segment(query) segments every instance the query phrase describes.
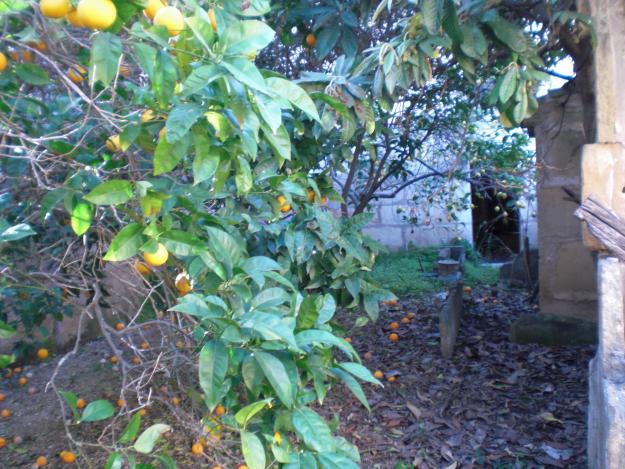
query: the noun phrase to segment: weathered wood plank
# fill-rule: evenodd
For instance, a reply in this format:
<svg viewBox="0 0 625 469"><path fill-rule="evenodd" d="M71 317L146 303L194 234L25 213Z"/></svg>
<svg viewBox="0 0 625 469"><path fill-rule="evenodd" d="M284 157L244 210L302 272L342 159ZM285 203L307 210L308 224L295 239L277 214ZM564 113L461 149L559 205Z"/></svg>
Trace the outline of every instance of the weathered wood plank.
<svg viewBox="0 0 625 469"><path fill-rule="evenodd" d="M586 222L589 231L595 237L605 246L606 250L610 251L621 259L625 261L625 220L612 210L604 205L594 196L590 195L580 206L574 213L580 219Z"/></svg>

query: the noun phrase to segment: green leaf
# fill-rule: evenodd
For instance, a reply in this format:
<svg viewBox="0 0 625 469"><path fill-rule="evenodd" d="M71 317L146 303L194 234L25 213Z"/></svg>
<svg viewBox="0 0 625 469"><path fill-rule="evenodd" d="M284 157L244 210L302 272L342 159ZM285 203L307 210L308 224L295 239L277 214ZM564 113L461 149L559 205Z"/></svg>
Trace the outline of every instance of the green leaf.
<svg viewBox="0 0 625 469"><path fill-rule="evenodd" d="M222 151L214 147L210 146L209 140L206 134L194 133L195 149L195 157L192 165L194 180L194 186L204 181L212 178L218 167L221 157Z"/></svg>
<svg viewBox="0 0 625 469"><path fill-rule="evenodd" d="M123 465L123 460L122 456L118 453L112 453L107 460L104 466L104 469L122 469Z"/></svg>
<svg viewBox="0 0 625 469"><path fill-rule="evenodd" d="M50 83L50 79L48 74L45 69L35 64L27 63L15 65L15 71L18 77L25 82L29 84L37 86L41 86L46 85Z"/></svg>
<svg viewBox="0 0 625 469"><path fill-rule="evenodd" d="M103 260L110 261L123 261L135 255L139 252L139 248L144 244L144 238L142 234L143 226L136 223L131 223L123 228L113 239Z"/></svg>
<svg viewBox="0 0 625 469"><path fill-rule="evenodd" d="M204 345L200 352L199 361L199 377L200 385L205 394L205 401L208 408L213 411L218 404L221 397L221 388L228 369L228 352L222 340L214 339Z"/></svg>
<svg viewBox="0 0 625 469"><path fill-rule="evenodd" d="M166 108L169 104L173 94L177 78L177 69L176 65L168 53L163 50L159 50L156 56L156 60L153 74L152 87L157 99L162 108Z"/></svg>
<svg viewBox="0 0 625 469"><path fill-rule="evenodd" d="M294 322L292 318L285 318L280 315L264 312L252 312L247 314L242 318L241 327L252 329L262 335L265 340L279 340L284 342L294 349L299 349L293 335L293 324Z"/></svg>
<svg viewBox="0 0 625 469"><path fill-rule="evenodd" d="M6 354L0 354L0 369L6 368L7 367L11 364L15 362L16 358L15 354L10 355Z"/></svg>
<svg viewBox="0 0 625 469"><path fill-rule="evenodd" d="M360 469L360 466L350 459L344 455L330 452L320 452L318 455L319 462L322 469Z"/></svg>
<svg viewBox="0 0 625 469"><path fill-rule="evenodd" d="M186 256L198 253L206 249L205 243L199 239L199 238L188 232L179 230L169 230L160 235L159 240L167 247L168 251L177 256Z"/></svg>
<svg viewBox="0 0 625 469"><path fill-rule="evenodd" d="M236 161L237 163L237 171L235 177L235 182L237 189L237 195L244 195L248 193L252 189L253 185L253 178L252 171L248 162L244 157L238 156Z"/></svg>
<svg viewBox="0 0 625 469"><path fill-rule="evenodd" d="M443 0L422 0L422 4L421 9L425 26L428 32L433 35L438 35L443 15L443 10L444 4Z"/></svg>
<svg viewBox="0 0 625 469"><path fill-rule="evenodd" d="M98 185L93 190L83 197L84 199L97 205L117 205L127 202L132 196L132 186L130 182L125 180L109 180Z"/></svg>
<svg viewBox="0 0 625 469"><path fill-rule="evenodd" d="M322 417L312 410L306 407L295 409L292 414L292 423L296 432L308 448L319 452L324 451L332 451L335 447L335 442L330 429Z"/></svg>
<svg viewBox="0 0 625 469"><path fill-rule="evenodd" d="M339 348L350 357L356 357L357 354L351 345L343 339L336 336L330 332L322 330L311 329L309 330L301 331L295 335L295 340L300 348L304 348L309 345L318 344L328 346L335 346Z"/></svg>
<svg viewBox="0 0 625 469"><path fill-rule="evenodd" d="M84 422L91 422L103 420L109 418L115 414L115 409L109 401L105 400L95 400L97 401L90 402L85 408L82 414L81 420Z"/></svg>
<svg viewBox="0 0 625 469"><path fill-rule="evenodd" d="M183 83L183 96L187 97L201 90L215 80L223 76L223 70L217 65L212 64L210 65L203 65L193 70Z"/></svg>
<svg viewBox="0 0 625 469"><path fill-rule="evenodd" d="M289 135L284 125L280 125L276 133L274 133L263 124L261 128L266 139L274 151L277 157L287 160L291 160L291 143Z"/></svg>
<svg viewBox="0 0 625 469"><path fill-rule="evenodd" d="M263 445L259 438L253 433L245 431L241 431L241 445L244 458L249 469L265 469L266 465L266 457Z"/></svg>
<svg viewBox="0 0 625 469"><path fill-rule="evenodd" d="M344 362L339 364L339 366L353 375L362 380L377 385L382 386L381 382L375 378L367 368L360 364L355 362Z"/></svg>
<svg viewBox="0 0 625 469"><path fill-rule="evenodd" d="M516 25L502 18L495 13L488 16L485 21L489 25L496 37L509 47L515 52L522 53L526 51L528 46L528 40L525 36L522 29Z"/></svg>
<svg viewBox="0 0 625 469"><path fill-rule="evenodd" d="M248 389L258 395L260 390L259 388L262 383L264 379L264 375L260 367L254 358L252 354L249 354L243 361L241 371L244 382Z"/></svg>
<svg viewBox="0 0 625 469"><path fill-rule="evenodd" d="M256 90L267 93L268 91L263 77L253 63L246 58L235 58L237 57L224 60L221 64L236 80L249 87Z"/></svg>
<svg viewBox="0 0 625 469"><path fill-rule="evenodd" d="M202 108L196 104L188 103L175 106L169 114L166 123L166 134L168 142L173 143L178 141L184 137L195 123L203 114Z"/></svg>
<svg viewBox="0 0 625 469"><path fill-rule="evenodd" d="M90 228L94 213L94 207L90 203L83 201L76 201L71 210L71 226L74 232L78 236L83 235Z"/></svg>
<svg viewBox="0 0 625 469"><path fill-rule="evenodd" d="M158 454L160 455L156 455L156 459L160 462L164 469L177 469L176 463L172 457L166 454Z"/></svg>
<svg viewBox="0 0 625 469"><path fill-rule="evenodd" d="M113 81L116 75L122 52L122 45L121 40L117 35L106 32L98 32L95 36L92 42L91 49L91 55L89 71L90 79L90 83L101 82L107 87Z"/></svg>
<svg viewBox="0 0 625 469"><path fill-rule="evenodd" d="M144 454L148 454L153 450L155 445L162 434L171 430L171 426L164 424L154 424L146 429L139 437L136 441L133 447L136 451Z"/></svg>
<svg viewBox="0 0 625 469"><path fill-rule="evenodd" d="M254 353L256 360L263 372L265 376L275 391L278 397L286 407L291 408L293 405L293 388L286 369L280 360L270 353L258 351Z"/></svg>
<svg viewBox="0 0 625 469"><path fill-rule="evenodd" d="M266 23L256 20L247 20L229 24L223 37L223 42L226 46L225 53L229 55L238 55L252 53L259 51L269 45L275 36L275 32Z"/></svg>
<svg viewBox="0 0 625 469"><path fill-rule="evenodd" d="M68 405L71 410L73 414L74 420L79 421L79 414L77 406L78 397L73 392L69 391L60 391L60 393Z"/></svg>
<svg viewBox="0 0 625 469"><path fill-rule="evenodd" d="M30 225L24 223L20 223L9 227L0 232L0 242L4 242L15 241L27 237L32 236L37 234Z"/></svg>
<svg viewBox="0 0 625 469"><path fill-rule="evenodd" d="M335 46L337 42L340 35L340 28L335 24L326 26L317 36L316 49L316 54L318 59L322 60Z"/></svg>
<svg viewBox="0 0 625 469"><path fill-rule="evenodd" d="M353 376L337 368L334 368L331 370L333 374L341 379L355 396L363 405L369 411L371 410L367 399L360 385Z"/></svg>
<svg viewBox="0 0 625 469"><path fill-rule="evenodd" d="M46 193L42 200L41 205L41 214L43 220L49 212L50 213L55 206L64 199L67 194L67 190L61 187L61 188L54 189Z"/></svg>
<svg viewBox="0 0 625 469"><path fill-rule="evenodd" d="M3 321L0 320L0 339L8 339L12 337L16 334L16 329Z"/></svg>
<svg viewBox="0 0 625 469"><path fill-rule="evenodd" d="M507 71L501 79L500 77L501 83L499 89L499 99L501 103L505 103L511 98L515 91L517 86L517 75L518 71L516 67L509 67Z"/></svg>
<svg viewBox="0 0 625 469"><path fill-rule="evenodd" d="M273 90L277 95L285 98L293 105L301 110L312 119L320 123L320 118L315 104L305 90L291 81L282 78L271 77L266 79L266 82L269 88Z"/></svg>
<svg viewBox="0 0 625 469"><path fill-rule="evenodd" d="M141 66L146 73L150 80L154 80L154 70L156 58L156 50L152 47L144 43L135 43L133 47L137 56L139 62Z"/></svg>
<svg viewBox="0 0 625 469"><path fill-rule="evenodd" d="M283 304L290 301L290 296L285 290L279 287L273 287L260 291L251 302L252 309L261 310Z"/></svg>
<svg viewBox="0 0 625 469"><path fill-rule="evenodd" d="M265 400L258 401L248 405L239 410L235 415L235 419L241 428L245 428L250 419L251 419L273 401L273 399L263 399Z"/></svg>
<svg viewBox="0 0 625 469"><path fill-rule="evenodd" d="M187 154L189 143L189 139L183 139L175 144L169 143L166 138L160 138L157 145L154 155L154 167L153 172L155 176L168 172L174 169L183 157Z"/></svg>
<svg viewBox="0 0 625 469"><path fill-rule="evenodd" d="M138 412L136 412L131 419L127 426L118 439L118 443L123 444L128 444L132 442L136 437L140 428L141 420L141 414Z"/></svg>

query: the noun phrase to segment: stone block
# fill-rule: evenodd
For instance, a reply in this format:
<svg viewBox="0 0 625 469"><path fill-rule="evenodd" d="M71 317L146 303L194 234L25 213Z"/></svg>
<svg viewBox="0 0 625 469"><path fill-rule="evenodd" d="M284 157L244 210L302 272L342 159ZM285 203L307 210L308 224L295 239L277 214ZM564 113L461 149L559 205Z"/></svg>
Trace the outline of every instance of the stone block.
<svg viewBox="0 0 625 469"><path fill-rule="evenodd" d="M582 159L582 200L593 194L601 202L625 219L625 147L620 144L593 144L583 146ZM589 233L584 223L583 228L583 239L587 247L593 250L603 250L601 243Z"/></svg>
<svg viewBox="0 0 625 469"><path fill-rule="evenodd" d="M538 219L539 229L538 231L539 241L542 251L542 244L549 241L556 242L555 238L581 238L579 233L580 221L574 216L574 212L577 208L577 204L571 201L566 199L567 196L560 186L551 188L545 187L540 187L538 191Z"/></svg>
<svg viewBox="0 0 625 469"><path fill-rule="evenodd" d="M463 285L461 281L451 284L448 290L448 295L446 303L439 311L439 326L441 345L441 352L444 358L451 358L453 353L460 326L460 322L462 314L462 307Z"/></svg>
<svg viewBox="0 0 625 469"><path fill-rule="evenodd" d="M510 333L510 341L522 344L534 343L551 346L569 345L592 344L597 343L597 323L581 319L564 316L538 313L539 314L526 314L517 319L511 326Z"/></svg>

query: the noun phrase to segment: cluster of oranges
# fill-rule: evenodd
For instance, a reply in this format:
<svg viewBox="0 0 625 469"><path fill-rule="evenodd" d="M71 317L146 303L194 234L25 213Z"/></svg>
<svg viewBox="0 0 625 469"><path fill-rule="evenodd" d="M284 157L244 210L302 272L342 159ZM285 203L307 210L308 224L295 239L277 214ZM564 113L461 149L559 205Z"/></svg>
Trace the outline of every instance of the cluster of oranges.
<svg viewBox="0 0 625 469"><path fill-rule="evenodd" d="M74 8L69 0L41 0L39 4L41 13L48 18L57 19L65 18L72 26L97 30L103 30L108 28L113 25L117 17L117 10L114 3L109 0L80 0L76 8Z"/></svg>
<svg viewBox="0 0 625 469"><path fill-rule="evenodd" d="M282 213L286 213L290 212L292 208L291 204L287 201L286 197L280 194L276 199ZM306 198L309 203L314 203L316 199L316 192L311 188L307 188L307 194ZM323 195L321 198L321 204L326 205L328 200L327 196Z"/></svg>
<svg viewBox="0 0 625 469"><path fill-rule="evenodd" d="M389 328L392 332L388 335L390 341L394 343L399 340L399 336L396 331L400 330L400 324L404 325L409 324L414 317L415 317L415 313L409 312L398 322L394 321L389 324Z"/></svg>

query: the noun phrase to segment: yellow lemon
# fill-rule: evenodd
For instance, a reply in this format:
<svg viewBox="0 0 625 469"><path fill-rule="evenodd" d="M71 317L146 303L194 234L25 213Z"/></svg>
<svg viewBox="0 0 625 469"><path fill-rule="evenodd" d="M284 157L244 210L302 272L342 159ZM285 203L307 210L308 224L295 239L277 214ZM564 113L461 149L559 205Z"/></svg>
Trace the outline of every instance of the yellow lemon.
<svg viewBox="0 0 625 469"><path fill-rule="evenodd" d="M80 28L84 27L84 25L81 20L79 16L78 11L77 9L72 9L71 11L67 13L66 18L69 23L74 26Z"/></svg>
<svg viewBox="0 0 625 469"><path fill-rule="evenodd" d="M96 30L101 30L106 29L114 23L117 16L117 11L115 5L109 0L80 0L77 8L79 19L85 27Z"/></svg>
<svg viewBox="0 0 625 469"><path fill-rule="evenodd" d="M5 54L1 52L0 53L0 73L6 70L8 66L8 60Z"/></svg>
<svg viewBox="0 0 625 469"><path fill-rule="evenodd" d="M144 12L148 18L153 19L158 11L167 5L161 0L148 0L146 8L145 7Z"/></svg>
<svg viewBox="0 0 625 469"><path fill-rule="evenodd" d="M141 116L140 119L141 123L145 123L153 120L156 116L154 112L150 109L144 111Z"/></svg>
<svg viewBox="0 0 625 469"><path fill-rule="evenodd" d="M180 11L175 7L167 6L160 9L156 14L153 21L154 25L166 27L170 36L177 36L185 27L184 17Z"/></svg>
<svg viewBox="0 0 625 469"><path fill-rule="evenodd" d="M73 67L68 69L67 75L70 79L73 82L77 84L81 83L84 79L83 74L85 69L81 69L84 71L79 70L78 67Z"/></svg>
<svg viewBox="0 0 625 469"><path fill-rule="evenodd" d="M167 261L168 257L168 252L166 248L163 244L159 243L156 252L152 253L144 252L144 259L149 265L157 267L163 265Z"/></svg>
<svg viewBox="0 0 625 469"><path fill-rule="evenodd" d="M106 148L113 152L121 150L121 140L119 135L115 135L108 138L105 144Z"/></svg>
<svg viewBox="0 0 625 469"><path fill-rule="evenodd" d="M40 7L41 13L45 16L49 18L61 18L65 16L71 9L71 5L69 0L41 0Z"/></svg>

